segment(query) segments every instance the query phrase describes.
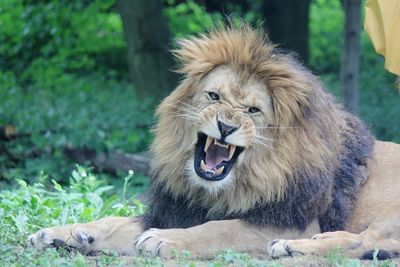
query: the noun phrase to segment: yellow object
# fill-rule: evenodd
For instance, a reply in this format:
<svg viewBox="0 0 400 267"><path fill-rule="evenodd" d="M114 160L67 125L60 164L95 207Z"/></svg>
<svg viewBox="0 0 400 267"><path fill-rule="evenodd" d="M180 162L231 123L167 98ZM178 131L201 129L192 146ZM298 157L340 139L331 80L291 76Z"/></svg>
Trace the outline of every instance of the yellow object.
<svg viewBox="0 0 400 267"><path fill-rule="evenodd" d="M364 27L370 38L377 53L385 57L385 67L388 71L400 76L400 0L366 0Z"/></svg>

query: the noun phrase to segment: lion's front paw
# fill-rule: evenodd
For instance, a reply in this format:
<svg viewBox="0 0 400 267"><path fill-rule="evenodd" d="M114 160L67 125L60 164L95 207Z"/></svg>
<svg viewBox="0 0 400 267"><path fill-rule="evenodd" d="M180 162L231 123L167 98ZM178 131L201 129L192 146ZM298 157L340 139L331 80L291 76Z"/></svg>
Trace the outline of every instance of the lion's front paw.
<svg viewBox="0 0 400 267"><path fill-rule="evenodd" d="M164 230L160 229L152 228L143 233L137 238L135 242L135 246L138 252L142 255L155 257L170 258L174 257L174 253L178 253L189 248L184 240L184 229L168 229Z"/></svg>
<svg viewBox="0 0 400 267"><path fill-rule="evenodd" d="M36 233L29 236L27 241L28 245L30 245L36 248L40 249L48 247L54 247L58 248L63 247L69 249L76 249L85 254L89 253L91 244L94 242L94 238L87 233L83 230L78 228L73 229L68 226L61 227L45 228L40 230Z"/></svg>
<svg viewBox="0 0 400 267"><path fill-rule="evenodd" d="M50 228L44 228L46 229L42 229L35 233L29 236L27 241L28 245L32 246L38 249L40 249L52 246L54 244L54 240L61 240L63 239L56 238L56 233Z"/></svg>
<svg viewBox="0 0 400 267"><path fill-rule="evenodd" d="M277 239L275 240L274 240L268 244L268 251L270 256L275 259L275 258L291 256L290 257L296 256L300 256L304 255L304 253L300 251L294 249L291 245L291 240Z"/></svg>

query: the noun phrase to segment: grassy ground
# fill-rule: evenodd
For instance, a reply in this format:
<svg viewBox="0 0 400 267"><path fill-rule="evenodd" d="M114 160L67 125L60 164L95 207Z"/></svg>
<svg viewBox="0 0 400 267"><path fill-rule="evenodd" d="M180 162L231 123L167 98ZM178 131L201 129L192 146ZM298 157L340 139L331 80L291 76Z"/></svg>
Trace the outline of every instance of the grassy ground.
<svg viewBox="0 0 400 267"><path fill-rule="evenodd" d="M108 251L105 256L87 257L75 252L68 252L61 249L34 250L26 245L26 239L28 235L43 227L89 221L112 215L121 216L133 216L142 214L145 208L127 189L136 176L132 172L125 177L121 195L116 195L113 187L105 184L101 179L87 171L87 169L77 166L71 175L69 185L63 186L51 179L52 188L46 189L44 185L50 181L48 175L42 174L38 178L38 182L31 185L22 180L18 180L18 187L11 190L0 190L0 266L124 266L128 265L143 266L362 266L366 265L373 266L397 266L396 262L387 261L383 262L372 261L364 262L354 259L345 259L340 251L332 252L325 258L306 257L292 258L286 258L274 261L255 259L246 254L237 253L229 250L220 253L216 259L211 261L190 260L190 252L177 253L174 260L166 261L159 259L136 257L120 257Z"/></svg>

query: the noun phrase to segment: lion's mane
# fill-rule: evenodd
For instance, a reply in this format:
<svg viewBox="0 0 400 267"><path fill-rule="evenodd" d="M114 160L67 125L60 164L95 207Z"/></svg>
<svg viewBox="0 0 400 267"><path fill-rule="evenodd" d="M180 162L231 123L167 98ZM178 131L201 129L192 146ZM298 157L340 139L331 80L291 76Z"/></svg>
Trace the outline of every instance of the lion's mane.
<svg viewBox="0 0 400 267"><path fill-rule="evenodd" d="M151 149L154 159L148 211L143 218L145 228L154 227L165 228L194 226L210 220L241 218L252 224L261 225L272 225L303 229L315 218L319 218L323 231L343 228L345 220L351 211L358 189L367 177L368 162L372 151L374 138L358 119L343 110L333 99L314 75L294 59L292 55L280 52L261 32L244 25L214 30L197 37L179 41L180 48L174 52L182 64L179 70L184 77L179 86L162 102L157 111L159 121L155 128L155 139ZM220 65L228 65L234 68L241 77L255 76L266 84L273 101L275 124L286 126L275 130L274 135L276 140L274 150L254 153L246 153L243 166L236 175L240 179L235 179L234 185L214 195L200 188L191 187L188 181L185 163L193 152L192 147L197 134L191 123L180 116L184 109L178 108L183 104L190 104L200 81L206 74Z"/></svg>

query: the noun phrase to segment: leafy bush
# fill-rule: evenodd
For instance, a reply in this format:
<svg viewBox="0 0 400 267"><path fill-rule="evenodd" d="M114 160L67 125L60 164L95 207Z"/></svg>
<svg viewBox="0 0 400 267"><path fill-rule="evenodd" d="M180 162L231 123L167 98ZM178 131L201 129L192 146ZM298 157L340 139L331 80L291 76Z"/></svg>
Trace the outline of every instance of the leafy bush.
<svg viewBox="0 0 400 267"><path fill-rule="evenodd" d="M170 29L174 37L183 37L183 36L196 34L200 32L203 32L216 25L221 21L221 14L217 13L207 13L204 8L204 7L196 3L192 0L184 1L177 4L175 0L165 0L166 7L164 9L164 14L168 22Z"/></svg>
<svg viewBox="0 0 400 267"><path fill-rule="evenodd" d="M53 185L51 190L46 188L49 177L41 172L37 183L30 185L23 180L18 180L18 187L11 191L0 191L0 261L2 265L9 264L20 266L25 264L38 266L66 263L73 266L85 266L85 260L80 254L64 254L53 249L48 250L44 252L27 249L25 244L27 236L41 228L72 223L82 223L108 216L137 216L142 214L146 208L132 196L127 195L127 186L130 180L135 178L131 172L125 179L124 191L120 196L116 195L113 186L106 185L105 181L90 173L87 169L77 166L70 178L70 186L63 186L52 180ZM25 248L21 256L21 248ZM66 258L60 258L60 255L64 255ZM111 258L105 258L105 262Z"/></svg>
<svg viewBox="0 0 400 267"><path fill-rule="evenodd" d="M309 44L310 52L309 65L320 73L327 73L331 72L338 73L340 68L341 50L343 42L342 36L344 16L340 1L320 0L313 0L313 1L310 7L310 16L309 29L310 33Z"/></svg>
<svg viewBox="0 0 400 267"><path fill-rule="evenodd" d="M117 13L109 12L108 9L114 4L114 0L100 1L38 1L20 1L0 0L0 69L12 71L19 74L19 78L27 84L49 89L72 82L73 77L67 75L73 72L82 74L103 68L103 71L111 71L112 67L108 62L100 64L102 57L112 51L114 56L119 58L119 64L125 66L120 71L126 68L124 57L125 47L122 30L122 23Z"/></svg>
<svg viewBox="0 0 400 267"><path fill-rule="evenodd" d="M153 111L146 108L146 100L136 98L133 87L127 82L126 46L123 35L121 18L114 8L115 0L75 1L56 0L46 1L22 0L18 1L0 0L0 98L3 102L0 106L0 125L13 124L19 132L26 133L26 137L2 144L17 160L11 160L5 153L0 153L0 182L5 181L9 182L22 177L33 181L41 169L51 174L51 178L61 182L71 172L72 164L63 154L63 148L67 146L95 148L98 152L109 150L122 149L126 152L136 152L145 150L152 139L148 129L153 124L152 115Z"/></svg>
<svg viewBox="0 0 400 267"><path fill-rule="evenodd" d="M49 177L42 172L38 178L39 182L29 185L25 180L18 180L18 189L10 191L1 191L0 198L0 223L2 238L3 241L10 241L22 244L25 240L15 239L9 232L13 232L24 235L34 232L43 227L73 223L80 223L95 220L103 217L112 215L119 216L129 216L142 214L145 208L137 199L126 197L126 186L122 195L123 197L112 194L113 186L106 185L105 181L98 178L83 167L78 166L72 173L69 186L62 186L54 180L51 180L53 186L51 191L46 187ZM125 179L125 184L127 185L134 175L131 172Z"/></svg>
<svg viewBox="0 0 400 267"><path fill-rule="evenodd" d="M136 152L145 150L151 140L151 136L148 129L152 124L152 112L146 108L145 104L138 101L131 86L127 83L110 80L94 75L79 78L75 77L67 87L50 90L39 88L27 91L17 83L16 75L12 72L0 72L0 98L3 102L0 106L0 126L10 122L22 133L29 133L28 136L4 143L4 145L12 154L21 159L18 163L14 163L5 155L0 155L0 173L3 179L28 178L35 177L40 170L44 170L57 180L68 175L72 167L71 163L63 154L63 147L68 146L80 147L85 146L101 151L122 149L127 152Z"/></svg>

